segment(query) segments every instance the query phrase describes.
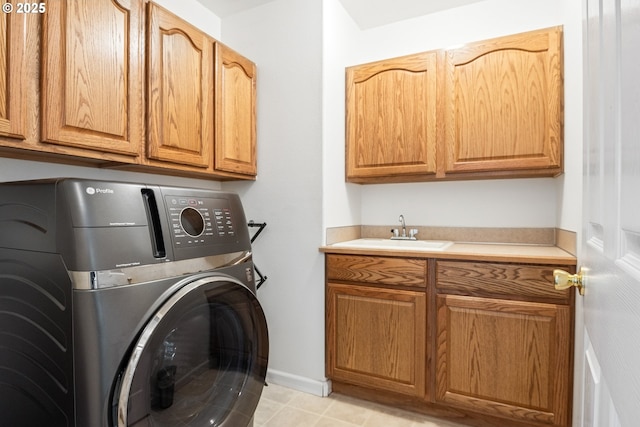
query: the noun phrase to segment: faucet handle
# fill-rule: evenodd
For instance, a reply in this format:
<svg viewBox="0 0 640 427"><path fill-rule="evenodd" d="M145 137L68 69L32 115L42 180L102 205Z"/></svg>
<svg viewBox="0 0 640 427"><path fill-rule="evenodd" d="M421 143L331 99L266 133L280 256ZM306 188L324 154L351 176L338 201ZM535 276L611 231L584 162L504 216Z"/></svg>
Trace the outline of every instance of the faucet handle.
<svg viewBox="0 0 640 427"><path fill-rule="evenodd" d="M410 238L416 238L414 237L418 234L418 230L416 229L410 229L409 232Z"/></svg>
<svg viewBox="0 0 640 427"><path fill-rule="evenodd" d="M399 230L397 229L390 229L391 233L393 233L393 237L398 237L399 235Z"/></svg>

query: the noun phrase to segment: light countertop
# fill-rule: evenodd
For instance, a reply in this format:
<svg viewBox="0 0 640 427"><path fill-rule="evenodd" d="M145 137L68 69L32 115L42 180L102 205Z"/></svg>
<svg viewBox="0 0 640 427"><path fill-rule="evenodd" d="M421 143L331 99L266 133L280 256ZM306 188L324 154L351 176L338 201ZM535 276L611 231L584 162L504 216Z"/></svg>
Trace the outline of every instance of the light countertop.
<svg viewBox="0 0 640 427"><path fill-rule="evenodd" d="M454 242L452 245L441 251L414 250L407 248L390 248L380 249L357 247L327 245L321 247L320 251L329 254L344 254L365 255L444 259L501 262L516 262L546 265L558 265L575 266L577 262L576 257L556 246L546 245L511 244L489 243L472 243Z"/></svg>

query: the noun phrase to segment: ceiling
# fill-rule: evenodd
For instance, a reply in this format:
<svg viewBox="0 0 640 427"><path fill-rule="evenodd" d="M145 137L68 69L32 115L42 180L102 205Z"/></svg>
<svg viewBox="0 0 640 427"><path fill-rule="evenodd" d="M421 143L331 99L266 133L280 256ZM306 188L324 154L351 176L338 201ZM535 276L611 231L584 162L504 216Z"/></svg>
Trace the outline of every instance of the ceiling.
<svg viewBox="0 0 640 427"><path fill-rule="evenodd" d="M479 2L485 0L340 0L346 10L361 29L367 29L431 13ZM268 3L275 0L197 0L221 18Z"/></svg>

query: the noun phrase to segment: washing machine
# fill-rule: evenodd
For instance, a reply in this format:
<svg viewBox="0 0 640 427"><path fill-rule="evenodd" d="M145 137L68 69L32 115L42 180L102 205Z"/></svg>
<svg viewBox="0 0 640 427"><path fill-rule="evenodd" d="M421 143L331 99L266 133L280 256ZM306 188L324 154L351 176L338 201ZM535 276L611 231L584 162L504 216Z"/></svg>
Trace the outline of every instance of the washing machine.
<svg viewBox="0 0 640 427"><path fill-rule="evenodd" d="M268 359L268 333L264 314L256 297L249 232L241 203L237 194L200 189L75 179L57 179L0 184L0 425L15 426L139 427L218 426L232 427L249 426L264 385Z"/></svg>

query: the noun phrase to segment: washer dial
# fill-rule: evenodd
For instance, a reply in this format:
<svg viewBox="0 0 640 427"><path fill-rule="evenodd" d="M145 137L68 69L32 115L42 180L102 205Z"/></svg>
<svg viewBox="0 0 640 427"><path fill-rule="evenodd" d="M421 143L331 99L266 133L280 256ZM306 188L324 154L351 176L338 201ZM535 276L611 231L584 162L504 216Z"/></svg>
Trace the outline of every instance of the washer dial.
<svg viewBox="0 0 640 427"><path fill-rule="evenodd" d="M199 211L191 207L186 207L181 211L180 216L180 222L181 226L185 233L192 237L197 237L203 234L205 227L205 223L204 219Z"/></svg>

